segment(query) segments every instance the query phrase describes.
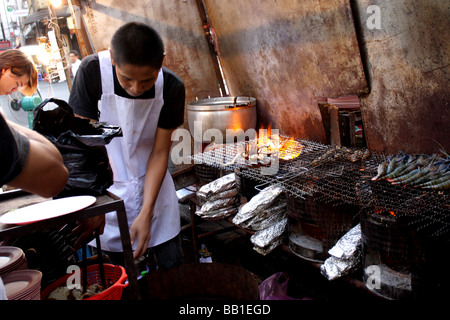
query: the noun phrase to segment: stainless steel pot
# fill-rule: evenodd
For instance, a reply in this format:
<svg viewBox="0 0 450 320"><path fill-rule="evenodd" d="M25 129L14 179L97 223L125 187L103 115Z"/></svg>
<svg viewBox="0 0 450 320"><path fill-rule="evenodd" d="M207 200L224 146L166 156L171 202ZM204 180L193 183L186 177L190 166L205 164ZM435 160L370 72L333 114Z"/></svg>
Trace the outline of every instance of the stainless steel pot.
<svg viewBox="0 0 450 320"><path fill-rule="evenodd" d="M200 137L198 132L201 127L201 136L203 142L209 142L213 140L203 134L209 129L218 129L221 133L223 138L223 142L227 142L227 129L242 129L245 131L249 129L256 129L257 114L256 113L256 99L252 97L239 96L235 97L222 97L198 100L187 104L187 111L189 126L189 130L193 138ZM195 121L197 124L194 129Z"/></svg>

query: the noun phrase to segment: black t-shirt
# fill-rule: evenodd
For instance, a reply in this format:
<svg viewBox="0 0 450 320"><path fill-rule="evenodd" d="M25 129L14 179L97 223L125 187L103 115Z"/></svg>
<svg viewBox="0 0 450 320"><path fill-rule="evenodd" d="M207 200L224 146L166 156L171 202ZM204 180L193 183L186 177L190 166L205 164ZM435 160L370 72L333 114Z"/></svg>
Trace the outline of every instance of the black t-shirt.
<svg viewBox="0 0 450 320"><path fill-rule="evenodd" d="M15 179L22 171L26 164L28 157L30 147L28 138L9 127L4 118L0 114L0 183L0 187Z"/></svg>
<svg viewBox="0 0 450 320"><path fill-rule="evenodd" d="M100 66L98 54L93 54L83 59L77 72L70 95L68 104L73 108L75 113L81 116L93 119L98 120L98 101L100 100L102 93ZM185 98L185 89L183 81L174 73L163 66L164 83L163 94L164 104L161 111L158 123L158 127L166 129L173 129L183 124L184 120ZM142 95L138 97L130 96L119 84L114 67L113 66L114 88L116 95L130 99L153 99L155 96L155 88L154 86Z"/></svg>

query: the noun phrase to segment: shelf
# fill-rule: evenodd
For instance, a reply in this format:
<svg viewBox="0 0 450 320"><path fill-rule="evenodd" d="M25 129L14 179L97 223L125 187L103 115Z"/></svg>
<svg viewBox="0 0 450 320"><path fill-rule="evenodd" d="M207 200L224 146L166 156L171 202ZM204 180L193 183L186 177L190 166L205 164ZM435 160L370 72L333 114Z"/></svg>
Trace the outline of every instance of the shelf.
<svg viewBox="0 0 450 320"><path fill-rule="evenodd" d="M105 195L99 196L94 204L82 210L76 212L53 218L24 225L16 226L6 225L0 223L0 241L15 238L45 229L62 227L63 225L110 212L116 211L120 230L124 254L125 268L127 272L129 285L128 296L131 300L140 300L140 294L134 262L126 213L123 200L111 193ZM10 210L29 205L49 200L48 198L44 198L18 190L0 194L0 215Z"/></svg>

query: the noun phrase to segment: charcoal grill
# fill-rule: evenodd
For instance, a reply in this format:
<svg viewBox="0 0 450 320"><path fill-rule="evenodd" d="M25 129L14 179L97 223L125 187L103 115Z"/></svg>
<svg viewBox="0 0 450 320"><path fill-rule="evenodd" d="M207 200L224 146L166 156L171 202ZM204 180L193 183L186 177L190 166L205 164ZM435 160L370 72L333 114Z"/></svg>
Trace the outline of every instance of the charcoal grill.
<svg viewBox="0 0 450 320"><path fill-rule="evenodd" d="M224 145L209 151L191 156L195 163L202 163L206 165L230 171L237 169L242 176L259 182L261 188L270 185L279 185L289 194L303 199L317 193L323 194L326 202L348 203L359 203L354 191L357 178L361 176L360 170L365 164L344 163L343 161L335 161L331 159L316 166L310 164L332 147L308 140L297 140L301 148L284 151L301 154L292 160L278 160L267 165L256 164L247 158L239 155L247 150L249 141Z"/></svg>
<svg viewBox="0 0 450 320"><path fill-rule="evenodd" d="M370 157L363 160L352 162L339 157L330 157L313 166L313 163L322 156L336 147L307 140L296 140L301 149L291 151L295 153L300 151L300 155L292 160L281 160L264 165L252 162L247 158L240 155L247 149L251 141L245 141L220 146L206 152L191 156L195 163L202 164L232 172L237 172L239 176L255 181L257 188L261 189L269 185L279 185L287 195L304 199L314 197L316 201L329 204L335 206L347 204L383 211L394 211L397 216L407 216L411 218L409 223L428 235L439 237L448 237L450 229L450 199L449 190L442 191L393 185L386 181L371 181L372 177L376 176L378 165L389 157L381 153L372 151ZM353 150L365 151L365 149L347 148ZM285 136L279 139L290 139Z"/></svg>
<svg viewBox="0 0 450 320"><path fill-rule="evenodd" d="M246 150L248 141L225 145L192 157L197 163L236 172L238 177L252 181L258 190L270 185L279 185L286 195L290 221L289 226L290 231L295 233L295 241L300 240L307 244L304 248L297 246L296 251L308 259L320 261L325 258L324 254L334 240L321 228L326 221L317 220L314 214L319 204L334 208L337 216L340 207L359 208L351 211L352 217L360 215L364 261L366 268L372 265L383 266L383 287L380 295L389 298L398 298L416 296L416 289L425 283L428 289L432 283L432 292L442 284L442 277L430 278L434 271L446 257L450 241L450 207L449 190L437 190L397 185L384 180L371 180L377 173L378 165L388 159L388 155L371 151L369 157L352 162L344 157L336 156L323 158L325 154L339 153L339 148L307 140L297 140L301 146L300 155L294 159L267 164L254 163L239 155ZM350 229L354 220L348 219L337 223L345 223L344 229ZM353 151L368 151L364 149L349 148ZM302 207L305 212L297 211L296 206ZM364 280L368 280L371 275L364 274Z"/></svg>
<svg viewBox="0 0 450 320"><path fill-rule="evenodd" d="M287 194L286 198L289 221L289 246L292 252L304 259L320 263L324 262L329 256L328 252L345 233L358 223L359 219L359 207L349 204L333 205L315 201L321 197L309 197L304 200Z"/></svg>

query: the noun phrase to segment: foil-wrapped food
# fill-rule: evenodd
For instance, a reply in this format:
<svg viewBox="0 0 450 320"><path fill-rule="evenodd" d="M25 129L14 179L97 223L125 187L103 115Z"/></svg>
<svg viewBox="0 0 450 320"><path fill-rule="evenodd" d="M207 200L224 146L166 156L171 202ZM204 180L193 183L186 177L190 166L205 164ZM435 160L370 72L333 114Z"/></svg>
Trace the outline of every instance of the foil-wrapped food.
<svg viewBox="0 0 450 320"><path fill-rule="evenodd" d="M321 274L325 276L329 280L333 280L350 273L359 266L361 259L361 230L360 223L346 233L328 252L330 256L320 268Z"/></svg>
<svg viewBox="0 0 450 320"><path fill-rule="evenodd" d="M240 226L244 224L248 220L254 217L269 207L277 198L282 192L282 188L274 185L273 185L264 189L256 195L248 202L241 207L239 211L233 219L233 223Z"/></svg>
<svg viewBox="0 0 450 320"><path fill-rule="evenodd" d="M236 203L236 197L230 197L228 198L221 199L210 201L205 202L198 211L202 212L206 212L213 211L228 207Z"/></svg>
<svg viewBox="0 0 450 320"><path fill-rule="evenodd" d="M247 229L257 231L250 239L254 246L254 250L261 254L265 255L270 252L280 244L287 224L287 218L286 203L285 199L280 197L282 190L279 186L272 185L264 189L252 198L250 201L243 205L233 219L233 223Z"/></svg>
<svg viewBox="0 0 450 320"><path fill-rule="evenodd" d="M208 199L208 201L214 201L222 199L225 199L238 196L237 195L237 191L236 187L233 186L232 188L224 191L222 191L216 194L211 195Z"/></svg>
<svg viewBox="0 0 450 320"><path fill-rule="evenodd" d="M284 199L280 199L266 209L260 212L251 218L247 220L240 224L240 226L246 229L253 230L255 231L264 229L284 218L287 217L286 202Z"/></svg>
<svg viewBox="0 0 450 320"><path fill-rule="evenodd" d="M282 242L284 234L286 230L288 219L286 217L268 227L268 228L261 230L252 235L250 239L254 246L254 250L264 255L270 252Z"/></svg>
<svg viewBox="0 0 450 320"><path fill-rule="evenodd" d="M276 239L270 243L267 247L263 248L259 247L255 245L253 248L253 250L254 250L260 254L265 256L266 255L272 251L283 242L281 237L277 239Z"/></svg>
<svg viewBox="0 0 450 320"><path fill-rule="evenodd" d="M215 180L201 187L197 194L198 197L203 203L199 210L195 211L197 215L207 220L218 220L226 218L236 214L238 212L237 203L237 191L235 183L235 173L230 174Z"/></svg>
<svg viewBox="0 0 450 320"><path fill-rule="evenodd" d="M211 197L227 190L231 189L235 187L235 174L231 173L215 180L203 186L197 191L197 195L200 199L208 201Z"/></svg>
<svg viewBox="0 0 450 320"><path fill-rule="evenodd" d="M229 207L224 207L216 210L206 211L199 211L201 210L196 211L196 215L197 215L207 220L221 220L236 214L238 212L238 208L235 206L227 206Z"/></svg>

